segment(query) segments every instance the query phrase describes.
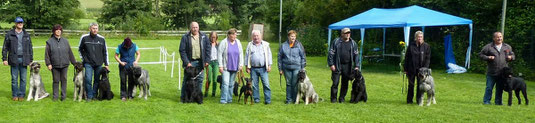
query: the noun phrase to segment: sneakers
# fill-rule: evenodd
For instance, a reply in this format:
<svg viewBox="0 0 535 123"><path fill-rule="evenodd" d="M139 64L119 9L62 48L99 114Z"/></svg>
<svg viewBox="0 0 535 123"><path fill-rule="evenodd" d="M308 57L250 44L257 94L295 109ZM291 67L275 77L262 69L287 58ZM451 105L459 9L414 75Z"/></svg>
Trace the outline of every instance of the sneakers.
<svg viewBox="0 0 535 123"><path fill-rule="evenodd" d="M12 100L14 101L18 101L18 97L13 97Z"/></svg>
<svg viewBox="0 0 535 123"><path fill-rule="evenodd" d="M124 103L126 100L126 98L124 97L121 99Z"/></svg>

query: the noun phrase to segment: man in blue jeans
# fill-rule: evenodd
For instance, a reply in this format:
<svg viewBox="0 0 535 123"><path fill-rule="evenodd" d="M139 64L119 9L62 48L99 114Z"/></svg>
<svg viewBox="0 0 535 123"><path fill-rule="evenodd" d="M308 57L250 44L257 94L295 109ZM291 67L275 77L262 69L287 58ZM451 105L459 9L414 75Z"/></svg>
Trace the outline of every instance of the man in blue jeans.
<svg viewBox="0 0 535 123"><path fill-rule="evenodd" d="M510 45L503 43L503 36L501 32L495 32L493 35L493 42L489 43L490 44L485 45L479 54L479 56L482 60L487 61L488 66L487 69L487 79L485 92L483 100L483 104L490 104L491 99L492 95L492 91L495 84L496 84L495 105L502 105L502 96L504 85L504 80L500 76L500 72L503 68L508 66L508 63L514 60L515 56Z"/></svg>
<svg viewBox="0 0 535 123"><path fill-rule="evenodd" d="M180 44L179 50L181 58L183 65L181 66L185 68L188 67L194 67L203 68L207 66L210 61L210 57L211 47L209 39L205 34L199 31L199 26L197 22L192 22L190 25L190 30L187 34L183 35ZM202 91L202 83L204 76L204 72L200 72L202 73L196 79L198 83L198 88ZM180 98L182 103L184 93L184 83L182 83L181 90L181 94ZM183 81L184 82L191 77L189 76L184 76Z"/></svg>
<svg viewBox="0 0 535 123"><path fill-rule="evenodd" d="M24 99L26 87L26 79L27 67L33 60L33 52L31 39L29 34L23 29L24 23L23 19L20 17L16 17L15 21L15 28L11 30L6 33L2 51L2 56L3 64L7 66L8 64L11 68L12 94L12 101L23 101ZM20 77L20 84L17 83Z"/></svg>
<svg viewBox="0 0 535 123"><path fill-rule="evenodd" d="M87 93L87 97L86 101L90 102L94 98L96 97L99 82L100 72L102 68L102 64L105 64L105 69L108 69L109 62L108 57L107 47L104 36L98 35L98 23L91 23L89 27L90 33L81 36L79 46L79 52L84 65L85 71L84 79L85 85L85 89ZM93 76L93 85L91 85L92 78Z"/></svg>
<svg viewBox="0 0 535 123"><path fill-rule="evenodd" d="M263 86L264 98L264 104L271 104L271 90L269 86L269 81L268 74L271 70L272 60L272 56L268 42L262 40L261 36L260 31L256 30L252 30L252 37L253 41L249 42L246 50L245 65L247 68L247 73L250 73L252 79L253 87L253 96L255 104L260 102L259 89L259 77L261 78Z"/></svg>

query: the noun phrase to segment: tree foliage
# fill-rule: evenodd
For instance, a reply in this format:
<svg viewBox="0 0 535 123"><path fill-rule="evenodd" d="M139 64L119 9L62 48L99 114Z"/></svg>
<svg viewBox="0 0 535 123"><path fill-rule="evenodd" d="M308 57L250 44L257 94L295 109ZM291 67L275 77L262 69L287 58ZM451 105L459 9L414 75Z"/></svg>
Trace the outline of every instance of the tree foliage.
<svg viewBox="0 0 535 123"><path fill-rule="evenodd" d="M163 12L166 16L165 17L165 21L169 27L170 27L174 29L186 28L188 27L190 22L194 21L198 22L201 26L205 26L205 21L204 23L203 17L207 17L209 13L209 8L208 4L206 4L204 0L162 0L162 6L161 4L162 14Z"/></svg>
<svg viewBox="0 0 535 123"><path fill-rule="evenodd" d="M4 22L12 22L17 17L22 17L25 22L25 28L44 29L50 29L55 24L61 24L65 26L77 26L77 19L82 18L84 15L83 11L79 9L80 3L78 0L0 0L1 5L0 9L1 9L0 13L2 16L0 20Z"/></svg>
<svg viewBox="0 0 535 123"><path fill-rule="evenodd" d="M101 12L101 16L96 20L100 23L111 24L113 28L117 29L126 30L131 30L135 31L139 33L146 34L152 30L160 30L164 27L160 18L158 18L153 9L153 0L102 0L104 4Z"/></svg>

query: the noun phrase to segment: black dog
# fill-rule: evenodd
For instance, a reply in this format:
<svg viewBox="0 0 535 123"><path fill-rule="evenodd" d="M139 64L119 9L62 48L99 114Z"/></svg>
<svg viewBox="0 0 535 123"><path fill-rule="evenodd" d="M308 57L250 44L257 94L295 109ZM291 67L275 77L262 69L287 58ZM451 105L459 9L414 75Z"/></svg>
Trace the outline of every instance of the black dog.
<svg viewBox="0 0 535 123"><path fill-rule="evenodd" d="M253 95L252 97L253 93L252 82L250 78L245 78L245 80L246 84L243 84L243 85L240 90L238 101L239 102L242 95L243 93L244 95L244 104L247 104L248 97L252 98L251 99L251 106L253 103ZM239 87L234 87L237 88Z"/></svg>
<svg viewBox="0 0 535 123"><path fill-rule="evenodd" d="M234 96L238 96L238 90L239 84L240 83L236 82L234 84L233 92ZM217 82L219 83L220 87L221 90L222 77L223 76L219 75L217 77Z"/></svg>
<svg viewBox="0 0 535 123"><path fill-rule="evenodd" d="M99 100L105 100L103 99L109 100L113 99L114 95L111 89L109 81L108 75L110 71L108 69L104 68L100 71L101 78L100 76L100 78L98 88L98 96L97 96Z"/></svg>
<svg viewBox="0 0 535 123"><path fill-rule="evenodd" d="M529 103L529 101L527 97L526 84L522 78L513 76L513 71L511 68L507 67L506 67L502 69L502 76L504 80L504 91L508 92L509 96L508 101L508 105L511 106L512 104L512 92L514 89L517 98L518 100L518 104L521 104L520 91L522 91L522 93L525 99L525 104L528 105Z"/></svg>
<svg viewBox="0 0 535 123"><path fill-rule="evenodd" d="M352 69L351 74L349 77L350 80L353 80L351 95L350 103L357 103L360 101L367 102L367 95L365 83L365 80L360 70L353 70Z"/></svg>
<svg viewBox="0 0 535 123"><path fill-rule="evenodd" d="M184 96L181 100L183 103L187 103L196 102L199 104L202 104L203 102L203 98L202 93L198 86L198 84L196 80L201 74L202 70L201 68L191 67L186 67L185 70L185 74L190 77L190 78L185 81L185 85Z"/></svg>

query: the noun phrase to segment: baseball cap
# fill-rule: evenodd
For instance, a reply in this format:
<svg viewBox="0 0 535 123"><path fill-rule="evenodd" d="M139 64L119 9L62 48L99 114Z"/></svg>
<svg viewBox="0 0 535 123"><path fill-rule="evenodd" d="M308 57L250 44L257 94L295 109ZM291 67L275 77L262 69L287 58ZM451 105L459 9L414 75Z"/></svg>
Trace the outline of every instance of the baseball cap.
<svg viewBox="0 0 535 123"><path fill-rule="evenodd" d="M23 23L25 21L20 17L16 17L14 22L17 23Z"/></svg>
<svg viewBox="0 0 535 123"><path fill-rule="evenodd" d="M350 33L350 29L348 28L344 28L340 31L344 34L347 33Z"/></svg>

